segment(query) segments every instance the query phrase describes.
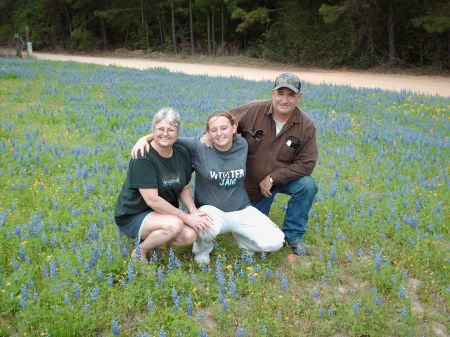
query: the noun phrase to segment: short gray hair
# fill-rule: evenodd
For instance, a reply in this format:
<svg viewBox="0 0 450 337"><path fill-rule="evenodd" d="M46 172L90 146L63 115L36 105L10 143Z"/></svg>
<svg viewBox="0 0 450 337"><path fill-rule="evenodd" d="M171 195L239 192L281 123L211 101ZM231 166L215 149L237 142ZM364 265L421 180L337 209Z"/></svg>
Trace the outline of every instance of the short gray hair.
<svg viewBox="0 0 450 337"><path fill-rule="evenodd" d="M154 115L152 125L152 130L154 130L156 125L157 124L161 121L164 120L168 121L171 124L175 126L176 126L179 130L181 125L179 113L172 108L168 107L165 107L161 109Z"/></svg>

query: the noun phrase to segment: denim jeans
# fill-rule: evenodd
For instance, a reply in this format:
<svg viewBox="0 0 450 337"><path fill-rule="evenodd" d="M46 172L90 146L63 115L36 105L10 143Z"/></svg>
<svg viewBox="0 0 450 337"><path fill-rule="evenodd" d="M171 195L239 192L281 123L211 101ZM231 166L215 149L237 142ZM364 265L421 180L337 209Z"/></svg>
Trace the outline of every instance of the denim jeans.
<svg viewBox="0 0 450 337"><path fill-rule="evenodd" d="M288 194L291 197L289 201L284 220L282 230L285 234L285 238L288 244L294 244L302 240L303 233L305 235L308 219L308 215L312 205L315 196L318 190L314 180L311 176L305 176L284 185L275 185L271 190L272 196L268 197L263 197L256 203L252 205L265 214L268 215L275 196L278 193Z"/></svg>

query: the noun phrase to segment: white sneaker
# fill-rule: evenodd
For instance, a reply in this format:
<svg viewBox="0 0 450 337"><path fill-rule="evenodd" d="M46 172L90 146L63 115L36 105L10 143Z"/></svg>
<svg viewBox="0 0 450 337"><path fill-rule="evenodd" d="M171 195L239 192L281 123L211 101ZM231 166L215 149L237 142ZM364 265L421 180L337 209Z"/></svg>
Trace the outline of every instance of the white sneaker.
<svg viewBox="0 0 450 337"><path fill-rule="evenodd" d="M244 249L241 249L243 254L247 257L253 257L255 254L255 252L247 250L248 249L242 248Z"/></svg>
<svg viewBox="0 0 450 337"><path fill-rule="evenodd" d="M200 264L209 264L210 262L209 254L196 254L194 257L195 261Z"/></svg>

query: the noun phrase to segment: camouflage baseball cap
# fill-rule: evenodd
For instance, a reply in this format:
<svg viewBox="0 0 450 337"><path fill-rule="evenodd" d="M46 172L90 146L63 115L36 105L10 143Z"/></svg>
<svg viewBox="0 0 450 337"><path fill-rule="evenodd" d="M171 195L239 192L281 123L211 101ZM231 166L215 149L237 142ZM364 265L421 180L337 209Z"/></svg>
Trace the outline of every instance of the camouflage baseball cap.
<svg viewBox="0 0 450 337"><path fill-rule="evenodd" d="M291 73L284 73L279 75L278 75L275 81L274 91L275 90L282 88L287 88L291 90L295 93L299 93L301 88L301 84L300 80L295 74Z"/></svg>

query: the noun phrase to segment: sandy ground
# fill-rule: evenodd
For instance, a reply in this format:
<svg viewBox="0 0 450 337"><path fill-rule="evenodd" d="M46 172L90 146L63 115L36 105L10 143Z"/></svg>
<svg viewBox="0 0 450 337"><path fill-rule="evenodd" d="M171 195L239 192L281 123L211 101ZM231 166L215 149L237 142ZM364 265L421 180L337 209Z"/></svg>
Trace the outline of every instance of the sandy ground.
<svg viewBox="0 0 450 337"><path fill-rule="evenodd" d="M397 91L407 90L416 93L428 95L438 95L450 97L450 77L446 76L422 76L398 74L384 74L350 71L334 71L311 69L279 67L275 69L266 68L245 66L237 66L185 63L160 61L148 59L136 58L120 58L85 56L70 55L43 53L34 53L34 56L39 59L43 59L61 61L73 61L85 63L91 63L103 65L113 65L132 68L143 69L147 69L157 67L163 67L175 72L181 72L194 75L206 74L212 76L234 76L254 80L274 80L279 73L290 71L295 73L303 80L315 84L327 83L325 84L347 85L359 88L378 88Z"/></svg>

